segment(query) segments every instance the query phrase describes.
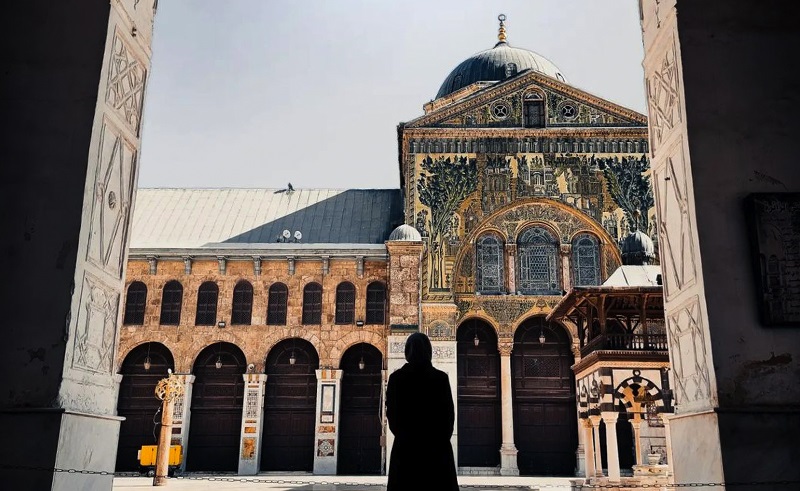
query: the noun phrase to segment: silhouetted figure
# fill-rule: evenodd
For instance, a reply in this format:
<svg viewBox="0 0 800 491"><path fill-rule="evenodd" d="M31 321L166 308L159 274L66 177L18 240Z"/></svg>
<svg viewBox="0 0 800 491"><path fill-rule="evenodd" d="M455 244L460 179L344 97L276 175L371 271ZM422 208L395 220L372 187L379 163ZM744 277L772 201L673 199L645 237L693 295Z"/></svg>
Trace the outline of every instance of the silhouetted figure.
<svg viewBox="0 0 800 491"><path fill-rule="evenodd" d="M406 364L391 374L388 381L386 400L386 413L390 429L395 437L391 452L388 476L387 491L420 491L425 490L448 491L459 491L453 451L450 439L453 433L455 417L453 397L448 375L432 366L432 344L424 333L415 333L408 337L405 347Z"/></svg>

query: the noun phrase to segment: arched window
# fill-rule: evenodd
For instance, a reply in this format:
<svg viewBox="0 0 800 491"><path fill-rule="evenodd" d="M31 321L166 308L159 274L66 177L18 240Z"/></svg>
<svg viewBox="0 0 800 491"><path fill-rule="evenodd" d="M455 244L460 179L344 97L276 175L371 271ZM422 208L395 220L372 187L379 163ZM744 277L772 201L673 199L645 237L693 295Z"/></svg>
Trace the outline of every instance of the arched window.
<svg viewBox="0 0 800 491"><path fill-rule="evenodd" d="M346 282L342 282L337 286L336 293L336 307L335 320L336 324L352 324L355 320L355 287L352 283Z"/></svg>
<svg viewBox="0 0 800 491"><path fill-rule="evenodd" d="M540 128L545 126L545 122L544 101L542 96L538 92L532 91L532 92L525 93L523 103L524 127L535 128Z"/></svg>
<svg viewBox="0 0 800 491"><path fill-rule="evenodd" d="M576 286L581 286L600 285L601 281L600 274L600 259L599 242L597 238L590 234L580 234L573 239L572 248L572 252L573 256L572 261L574 284Z"/></svg>
<svg viewBox="0 0 800 491"><path fill-rule="evenodd" d="M160 324L167 325L178 325L180 322L183 289L181 283L175 280L171 280L164 286L162 294L162 301L160 317Z"/></svg>
<svg viewBox="0 0 800 491"><path fill-rule="evenodd" d="M247 325L251 324L253 297L253 287L248 281L242 280L236 284L233 293L231 325Z"/></svg>
<svg viewBox="0 0 800 491"><path fill-rule="evenodd" d="M384 284L380 282L373 282L368 285L366 296L366 324L385 324L386 297L386 288Z"/></svg>
<svg viewBox="0 0 800 491"><path fill-rule="evenodd" d="M477 240L477 247L476 256L477 260L476 269L476 290L481 293L500 293L504 288L503 240L493 235L484 235Z"/></svg>
<svg viewBox="0 0 800 491"><path fill-rule="evenodd" d="M147 288L145 284L140 281L134 281L129 286L127 292L123 324L128 325L140 325L144 324L144 320L147 292Z"/></svg>
<svg viewBox="0 0 800 491"><path fill-rule="evenodd" d="M270 286L268 294L267 319L267 325L286 325L287 315L287 311L288 289L286 285L282 283L275 283Z"/></svg>
<svg viewBox="0 0 800 491"><path fill-rule="evenodd" d="M215 282L211 281L207 281L200 285L198 290L196 316L195 325L216 325L218 294L219 290Z"/></svg>
<svg viewBox="0 0 800 491"><path fill-rule="evenodd" d="M322 298L322 287L317 283L310 283L304 288L303 299L303 305L302 324L321 324Z"/></svg>
<svg viewBox="0 0 800 491"><path fill-rule="evenodd" d="M518 274L517 289L524 294L543 295L555 295L561 293L561 283L558 273L558 243L555 237L543 227L533 227L524 231L520 236L518 242Z"/></svg>

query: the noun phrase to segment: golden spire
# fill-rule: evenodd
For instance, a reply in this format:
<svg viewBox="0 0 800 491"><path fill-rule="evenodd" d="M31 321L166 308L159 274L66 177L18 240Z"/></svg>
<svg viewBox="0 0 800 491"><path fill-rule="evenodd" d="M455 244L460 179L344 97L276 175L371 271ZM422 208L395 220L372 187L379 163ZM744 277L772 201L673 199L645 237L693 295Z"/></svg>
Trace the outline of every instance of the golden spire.
<svg viewBox="0 0 800 491"><path fill-rule="evenodd" d="M500 43L505 43L506 41L506 32L504 24L504 22L506 18L505 14L500 14L498 17L499 23L499 27L498 38Z"/></svg>

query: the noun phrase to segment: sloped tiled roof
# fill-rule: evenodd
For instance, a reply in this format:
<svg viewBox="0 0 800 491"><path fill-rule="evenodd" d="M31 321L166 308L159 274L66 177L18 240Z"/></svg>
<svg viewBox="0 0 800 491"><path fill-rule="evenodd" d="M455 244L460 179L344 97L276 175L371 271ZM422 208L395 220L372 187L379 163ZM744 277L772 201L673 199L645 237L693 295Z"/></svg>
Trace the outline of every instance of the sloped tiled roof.
<svg viewBox="0 0 800 491"><path fill-rule="evenodd" d="M137 191L132 224L130 247L134 249L181 248L199 248L212 244L243 245L258 243L274 243L283 230L301 231L303 244L383 244L393 229L402 222L402 207L399 189L299 189L295 190L226 188L210 189L175 188L142 188Z"/></svg>

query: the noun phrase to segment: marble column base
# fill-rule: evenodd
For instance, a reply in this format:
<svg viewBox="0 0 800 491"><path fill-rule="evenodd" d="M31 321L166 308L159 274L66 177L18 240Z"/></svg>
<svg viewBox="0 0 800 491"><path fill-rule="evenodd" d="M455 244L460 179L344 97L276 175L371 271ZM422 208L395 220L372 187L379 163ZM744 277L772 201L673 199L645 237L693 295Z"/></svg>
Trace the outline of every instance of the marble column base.
<svg viewBox="0 0 800 491"><path fill-rule="evenodd" d="M501 447L500 452L501 460L500 475L505 476L519 476L519 471L517 463L517 457L518 451L515 446L512 445L507 447L505 446Z"/></svg>
<svg viewBox="0 0 800 491"><path fill-rule="evenodd" d="M3 487L9 489L23 489L31 491L73 491L78 489L89 491L107 491L112 489L121 418L114 416L95 415L48 408L11 410L0 411L0 427L8 444L0 446L0 460L3 464L26 466L48 469L68 469L110 472L108 475L57 472L50 470L4 470Z"/></svg>

